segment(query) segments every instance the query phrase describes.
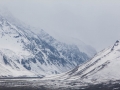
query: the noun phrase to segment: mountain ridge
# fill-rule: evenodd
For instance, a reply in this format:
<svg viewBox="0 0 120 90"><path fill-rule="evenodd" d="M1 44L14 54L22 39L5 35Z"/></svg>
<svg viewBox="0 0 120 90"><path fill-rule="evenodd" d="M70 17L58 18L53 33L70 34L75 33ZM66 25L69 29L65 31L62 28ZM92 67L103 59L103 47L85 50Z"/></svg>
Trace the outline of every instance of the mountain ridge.
<svg viewBox="0 0 120 90"><path fill-rule="evenodd" d="M68 72L61 75L56 76L55 78L57 79L57 77L61 80L71 80L75 81L73 80L81 81L83 83L89 83L93 84L96 83L100 83L112 80L115 81L113 80L118 80L120 79L119 77L120 73L117 71L119 71L120 61L119 62L120 56L119 57L120 49L120 42L118 39L112 46L108 46L110 47L104 49L95 55L91 60L87 61L81 65L78 66L72 70ZM49 77L48 78L49 80Z"/></svg>

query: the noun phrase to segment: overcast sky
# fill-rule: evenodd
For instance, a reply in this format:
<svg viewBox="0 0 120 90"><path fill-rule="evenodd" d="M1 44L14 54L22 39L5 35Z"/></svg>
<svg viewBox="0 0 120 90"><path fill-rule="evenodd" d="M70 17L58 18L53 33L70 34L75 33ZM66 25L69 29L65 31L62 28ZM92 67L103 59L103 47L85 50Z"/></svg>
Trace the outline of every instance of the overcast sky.
<svg viewBox="0 0 120 90"><path fill-rule="evenodd" d="M53 36L58 39L61 39L71 37L79 39L88 44L94 47L98 51L108 46L113 44L117 39L120 39L120 0L0 0L1 5L8 8L11 13L16 17L22 21L33 26L42 28L44 30Z"/></svg>

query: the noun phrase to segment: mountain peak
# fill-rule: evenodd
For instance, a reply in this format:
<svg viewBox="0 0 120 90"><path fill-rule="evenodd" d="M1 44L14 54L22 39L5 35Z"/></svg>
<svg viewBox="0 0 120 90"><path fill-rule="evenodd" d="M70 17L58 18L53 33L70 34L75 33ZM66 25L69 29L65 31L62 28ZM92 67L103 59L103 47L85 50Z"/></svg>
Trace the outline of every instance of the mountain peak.
<svg viewBox="0 0 120 90"><path fill-rule="evenodd" d="M119 46L120 41L118 40L117 39L113 46L111 50L111 51L115 50L116 47Z"/></svg>
<svg viewBox="0 0 120 90"><path fill-rule="evenodd" d="M120 41L118 40L117 40L114 45L114 46L118 46L118 45Z"/></svg>

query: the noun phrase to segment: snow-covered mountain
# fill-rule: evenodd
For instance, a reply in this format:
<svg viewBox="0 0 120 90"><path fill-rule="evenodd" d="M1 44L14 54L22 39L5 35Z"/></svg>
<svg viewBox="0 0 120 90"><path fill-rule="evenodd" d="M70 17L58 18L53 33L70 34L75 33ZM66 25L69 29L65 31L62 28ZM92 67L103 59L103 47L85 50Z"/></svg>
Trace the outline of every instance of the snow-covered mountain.
<svg viewBox="0 0 120 90"><path fill-rule="evenodd" d="M86 62L80 66L78 66L74 69L62 75L60 75L61 79L71 80L76 81L81 81L83 83L89 83L93 84L96 83L100 83L109 81L113 81L120 80L120 74L119 70L120 66L120 40L117 40L114 45L111 46L103 50L94 56L91 60Z"/></svg>
<svg viewBox="0 0 120 90"><path fill-rule="evenodd" d="M48 34L42 30L41 29L39 33L35 33L34 30L36 28L29 27L26 25L20 22L16 19L13 17L8 15L4 16L4 14L2 15L0 15L0 65L0 69L2 72L1 74L0 72L0 76L32 76L30 77L37 76L52 74L55 74L67 71L84 62L89 59L89 56L85 53L80 51L78 47L75 45L68 45L64 43L62 43L58 41Z"/></svg>
<svg viewBox="0 0 120 90"><path fill-rule="evenodd" d="M48 76L44 78L43 79L43 80L47 80L49 81L48 85L51 86L50 88L54 87L55 89L56 90L84 90L82 89L87 90L120 90L120 71L119 73L120 65L120 40L117 40L114 44L114 45L108 47L101 51L97 54L90 60L86 62L81 65L76 67L72 70L65 73L60 74L55 76ZM52 80L55 80L53 83Z"/></svg>

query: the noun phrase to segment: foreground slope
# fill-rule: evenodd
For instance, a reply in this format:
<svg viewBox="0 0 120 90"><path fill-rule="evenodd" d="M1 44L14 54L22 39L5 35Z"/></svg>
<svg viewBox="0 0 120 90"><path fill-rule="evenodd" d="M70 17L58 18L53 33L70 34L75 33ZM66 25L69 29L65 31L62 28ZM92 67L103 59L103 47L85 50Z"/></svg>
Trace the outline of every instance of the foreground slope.
<svg viewBox="0 0 120 90"><path fill-rule="evenodd" d="M49 76L45 78L41 79L45 82L45 80L48 80L47 83L49 87L54 89L53 90L86 90L120 90L120 71L119 73L120 65L120 42L118 39L113 45L103 50L97 54L89 61L88 61L81 65L66 73L61 74L59 75L53 76Z"/></svg>
<svg viewBox="0 0 120 90"><path fill-rule="evenodd" d="M90 83L97 82L102 82L112 80L118 80L120 79L119 75L120 77L119 67L120 69L120 41L118 40L117 40L114 45L107 48L95 55L95 57L81 66L76 68L73 70L69 72L68 73L69 77L67 78L77 80L79 79L85 82L92 82Z"/></svg>

